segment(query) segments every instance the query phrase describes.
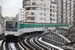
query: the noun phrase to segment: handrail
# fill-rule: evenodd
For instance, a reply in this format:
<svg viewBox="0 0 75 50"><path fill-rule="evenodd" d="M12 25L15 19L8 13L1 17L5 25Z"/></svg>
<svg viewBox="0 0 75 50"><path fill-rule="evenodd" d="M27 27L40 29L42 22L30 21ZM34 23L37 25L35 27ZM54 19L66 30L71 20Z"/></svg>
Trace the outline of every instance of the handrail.
<svg viewBox="0 0 75 50"><path fill-rule="evenodd" d="M69 43L71 43L71 41L64 36L60 34L52 32L50 33L53 33L59 36L65 40Z"/></svg>

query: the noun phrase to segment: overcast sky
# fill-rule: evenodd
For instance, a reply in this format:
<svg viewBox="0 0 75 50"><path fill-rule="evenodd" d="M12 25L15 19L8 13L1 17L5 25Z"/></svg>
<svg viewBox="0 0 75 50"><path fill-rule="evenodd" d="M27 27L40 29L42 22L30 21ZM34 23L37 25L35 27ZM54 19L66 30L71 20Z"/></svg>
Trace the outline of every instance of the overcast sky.
<svg viewBox="0 0 75 50"><path fill-rule="evenodd" d="M13 17L19 12L19 8L22 8L22 1L24 0L0 0L0 6L2 6L2 15L5 16L13 16Z"/></svg>

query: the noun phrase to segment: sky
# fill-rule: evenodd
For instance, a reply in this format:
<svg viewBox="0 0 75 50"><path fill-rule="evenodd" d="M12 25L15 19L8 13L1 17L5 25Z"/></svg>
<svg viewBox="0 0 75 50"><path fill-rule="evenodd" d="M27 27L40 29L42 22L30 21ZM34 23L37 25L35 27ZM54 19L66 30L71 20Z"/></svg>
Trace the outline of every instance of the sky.
<svg viewBox="0 0 75 50"><path fill-rule="evenodd" d="M18 13L20 8L22 8L22 1L24 0L0 0L0 6L2 6L2 13L3 17L8 16L10 16L15 17L17 13Z"/></svg>

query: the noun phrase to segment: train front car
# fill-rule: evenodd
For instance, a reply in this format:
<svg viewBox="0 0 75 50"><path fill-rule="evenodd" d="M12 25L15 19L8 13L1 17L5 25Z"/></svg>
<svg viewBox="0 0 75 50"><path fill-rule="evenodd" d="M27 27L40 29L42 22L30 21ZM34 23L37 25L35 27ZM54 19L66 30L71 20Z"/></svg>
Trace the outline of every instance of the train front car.
<svg viewBox="0 0 75 50"><path fill-rule="evenodd" d="M16 41L18 38L18 22L14 21L6 21L5 23L6 27L5 25L6 29L5 27L5 33L6 41Z"/></svg>

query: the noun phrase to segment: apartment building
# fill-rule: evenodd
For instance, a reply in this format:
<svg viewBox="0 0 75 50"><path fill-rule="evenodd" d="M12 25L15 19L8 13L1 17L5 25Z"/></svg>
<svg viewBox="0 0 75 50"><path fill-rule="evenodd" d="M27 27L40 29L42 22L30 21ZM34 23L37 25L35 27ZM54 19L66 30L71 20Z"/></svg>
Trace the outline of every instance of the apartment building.
<svg viewBox="0 0 75 50"><path fill-rule="evenodd" d="M17 13L15 17L16 17L16 21L19 22L19 13Z"/></svg>
<svg viewBox="0 0 75 50"><path fill-rule="evenodd" d="M55 1L57 5L57 23L62 23L62 18L61 20L62 12L62 0L55 0Z"/></svg>
<svg viewBox="0 0 75 50"><path fill-rule="evenodd" d="M73 0L63 0L63 14L62 12L63 16L63 23L72 24L73 20Z"/></svg>
<svg viewBox="0 0 75 50"><path fill-rule="evenodd" d="M50 7L50 23L57 23L57 6L55 0L51 0Z"/></svg>
<svg viewBox="0 0 75 50"><path fill-rule="evenodd" d="M24 8L20 8L19 11L18 15L17 13L17 17L18 19L17 20L21 22L25 22L25 12L24 14L25 9Z"/></svg>
<svg viewBox="0 0 75 50"><path fill-rule="evenodd" d="M57 4L56 6L55 0L23 0L23 8L25 9L24 13L25 15L23 19L25 18L25 22L38 23L57 23Z"/></svg>
<svg viewBox="0 0 75 50"><path fill-rule="evenodd" d="M73 0L73 22L75 22L75 0Z"/></svg>
<svg viewBox="0 0 75 50"><path fill-rule="evenodd" d="M73 21L73 0L55 0L57 1L58 12L58 16L57 20L58 18L58 23L65 24L70 24L71 25Z"/></svg>

